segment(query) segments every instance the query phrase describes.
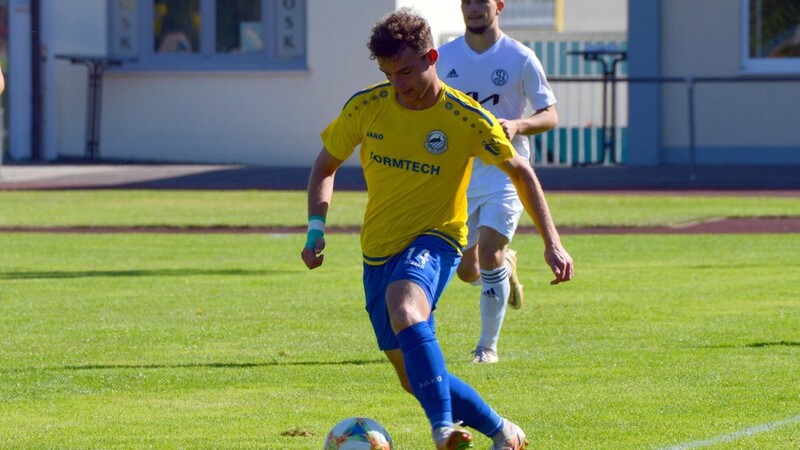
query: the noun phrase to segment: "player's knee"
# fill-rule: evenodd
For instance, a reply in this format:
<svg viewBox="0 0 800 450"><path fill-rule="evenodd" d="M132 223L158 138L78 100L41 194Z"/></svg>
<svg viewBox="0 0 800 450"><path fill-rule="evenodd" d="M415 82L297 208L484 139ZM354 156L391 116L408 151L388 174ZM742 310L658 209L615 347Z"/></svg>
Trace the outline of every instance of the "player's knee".
<svg viewBox="0 0 800 450"><path fill-rule="evenodd" d="M487 270L491 270L496 268L503 264L504 258L504 253L502 248L492 248L487 246L485 247L481 246L479 250L479 255L480 267Z"/></svg>

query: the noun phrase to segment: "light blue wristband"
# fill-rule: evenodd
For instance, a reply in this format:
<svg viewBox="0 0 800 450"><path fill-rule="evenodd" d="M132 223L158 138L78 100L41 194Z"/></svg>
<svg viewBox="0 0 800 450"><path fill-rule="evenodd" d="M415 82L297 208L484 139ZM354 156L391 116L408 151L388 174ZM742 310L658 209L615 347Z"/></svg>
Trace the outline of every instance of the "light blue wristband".
<svg viewBox="0 0 800 450"><path fill-rule="evenodd" d="M320 230L309 230L307 234L307 239L304 247L309 249L314 250L316 246L317 239L323 238L324 232Z"/></svg>
<svg viewBox="0 0 800 450"><path fill-rule="evenodd" d="M315 250L317 240L324 237L325 218L319 215L314 215L309 217L308 230L307 235L307 239L305 244L305 248Z"/></svg>

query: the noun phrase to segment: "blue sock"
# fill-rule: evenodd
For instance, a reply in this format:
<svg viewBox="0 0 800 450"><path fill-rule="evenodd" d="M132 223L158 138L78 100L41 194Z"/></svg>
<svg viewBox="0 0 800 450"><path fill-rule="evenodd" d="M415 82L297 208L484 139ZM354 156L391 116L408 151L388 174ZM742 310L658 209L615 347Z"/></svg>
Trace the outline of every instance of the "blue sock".
<svg viewBox="0 0 800 450"><path fill-rule="evenodd" d="M503 424L502 417L491 408L470 385L451 374L450 377L450 390L452 399L453 413L454 420L463 421L463 425L473 428L488 437L492 437L498 432L502 430Z"/></svg>
<svg viewBox="0 0 800 450"><path fill-rule="evenodd" d="M427 322L420 322L401 331L397 336L404 359L406 371L414 394L424 410L430 422L433 429L453 425L450 392L450 379L440 347L430 326Z"/></svg>

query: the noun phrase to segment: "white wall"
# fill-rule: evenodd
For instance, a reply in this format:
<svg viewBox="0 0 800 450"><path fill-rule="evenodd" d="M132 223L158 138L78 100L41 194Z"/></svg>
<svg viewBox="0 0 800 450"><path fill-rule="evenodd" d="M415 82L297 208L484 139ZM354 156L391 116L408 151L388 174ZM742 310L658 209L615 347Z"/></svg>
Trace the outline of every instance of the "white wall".
<svg viewBox="0 0 800 450"><path fill-rule="evenodd" d="M49 160L65 154L65 149L75 147L75 156L83 156L85 147L86 104L88 77L87 68L81 64L73 65L68 61L57 57L57 55L106 55L106 3L102 0L41 0L43 39L44 44L42 69L43 75L43 156Z"/></svg>
<svg viewBox="0 0 800 450"><path fill-rule="evenodd" d="M45 74L44 80L44 111L43 138L44 152L49 160L61 156L83 156L86 143L86 110L88 75L87 67L81 64L71 64L68 60L57 58L56 55L103 55L107 53L106 40L106 2L102 0L42 0L42 27L47 29L43 34L46 46L42 69Z"/></svg>
<svg viewBox="0 0 800 450"><path fill-rule="evenodd" d="M625 32L627 28L628 0L563 0L564 6L564 33L608 33Z"/></svg>
<svg viewBox="0 0 800 450"><path fill-rule="evenodd" d="M103 110L100 152L102 157L127 160L232 163L279 166L309 166L321 147L319 133L338 112L349 97L358 90L383 79L374 61L370 60L366 44L372 24L395 7L394 0L352 0L345 9L337 2L310 0L308 8L308 71L154 72L107 71L104 79ZM82 155L84 151L86 76L85 69L61 61L59 65L57 114L58 120L58 151L60 155ZM97 30L95 25L73 35L77 25L69 22L70 50L86 50L97 42L105 43L105 25L100 26L101 37L88 37ZM103 7L100 12L83 11L81 21L105 23ZM59 23L60 30L65 30L66 24Z"/></svg>
<svg viewBox="0 0 800 450"><path fill-rule="evenodd" d="M397 7L411 7L418 11L430 23L436 46L442 45L442 36L449 36L462 34L464 30L464 24L460 6L460 0L397 0Z"/></svg>
<svg viewBox="0 0 800 450"><path fill-rule="evenodd" d="M430 21L438 45L441 36L463 33L463 23L458 0L350 0L344 8L340 2L325 0L308 0L308 71L281 71L151 72L116 70L107 71L104 78L100 154L102 158L127 160L232 163L279 166L306 166L311 164L321 145L319 133L338 112L346 100L359 89L384 79L375 62L369 59L366 44L371 26L381 17L400 6L412 6ZM86 86L87 78L86 68L51 58L56 53L106 54L106 5L104 0L43 0L55 19L47 66L55 71L55 89L48 89L49 107L55 110L46 126L56 155L63 156L83 156L85 149ZM567 6L574 3L590 8L593 0L566 1ZM608 0L623 4L627 0ZM354 158L348 164L357 164Z"/></svg>
<svg viewBox="0 0 800 450"><path fill-rule="evenodd" d="M799 115L796 102L785 100L800 98L800 83L699 83L695 85L696 123L696 143L698 147L795 147L800 140L800 129L797 125ZM661 66L665 77L738 77L741 66L742 19L740 3L729 0L705 0L697 2L686 2L682 0L662 0L662 39ZM683 147L689 144L687 88L682 83L663 86L662 144L666 147Z"/></svg>
<svg viewBox="0 0 800 450"><path fill-rule="evenodd" d="M563 0L564 26L563 33L615 33L624 32L627 28L627 0ZM398 7L405 6L410 6L416 9L431 23L435 38L439 39L442 34L451 35L463 33L464 25L460 7L460 0L397 0ZM506 2L506 8L514 8L514 2ZM517 31L509 28L508 33L513 35ZM437 40L437 45L442 44Z"/></svg>

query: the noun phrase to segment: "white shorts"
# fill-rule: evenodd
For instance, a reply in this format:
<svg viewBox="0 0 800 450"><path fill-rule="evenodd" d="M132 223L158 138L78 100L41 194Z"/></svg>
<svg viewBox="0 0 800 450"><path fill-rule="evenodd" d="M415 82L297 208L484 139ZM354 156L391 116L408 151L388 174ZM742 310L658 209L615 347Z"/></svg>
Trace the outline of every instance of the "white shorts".
<svg viewBox="0 0 800 450"><path fill-rule="evenodd" d="M468 198L468 242L466 248L470 248L478 244L479 227L490 227L511 241L519 223L520 218L524 208L516 193L503 191L487 195Z"/></svg>

